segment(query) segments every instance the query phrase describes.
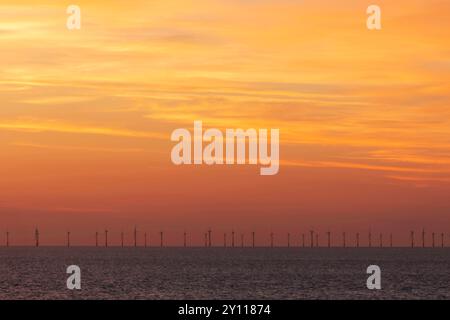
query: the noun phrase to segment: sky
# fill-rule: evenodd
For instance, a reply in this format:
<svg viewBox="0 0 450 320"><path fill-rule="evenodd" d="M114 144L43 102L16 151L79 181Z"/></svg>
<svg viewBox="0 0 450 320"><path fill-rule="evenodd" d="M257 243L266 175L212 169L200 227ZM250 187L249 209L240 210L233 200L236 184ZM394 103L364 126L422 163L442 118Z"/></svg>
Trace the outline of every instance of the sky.
<svg viewBox="0 0 450 320"><path fill-rule="evenodd" d="M121 231L126 234L126 243L132 243L132 229L137 226L140 237L147 231L150 243L157 244L160 230L164 231L167 245L180 245L185 230L192 245L202 245L204 232L211 227L215 244L222 243L223 232L257 233L257 245L269 244L269 233L274 231L276 246L285 244L288 231L294 244L302 234L314 229L323 236L330 229L337 245L344 230L353 238L355 233L394 234L395 244L407 245L410 230L445 233L450 244L450 33L450 2L434 0L403 0L391 1L257 0L75 1L81 9L81 30L67 30L67 5L58 1L6 1L0 4L0 233L10 232L12 245L32 244L35 226L40 228L42 244L65 244L66 231L71 231L73 244L93 244L95 231L109 230L111 244L119 244ZM174 166L171 161L171 132L179 127L192 130L194 120L202 120L204 128L278 128L280 132L280 172L274 176L260 176L256 166ZM383 30L369 31L366 27L366 9L371 3L381 6Z"/></svg>

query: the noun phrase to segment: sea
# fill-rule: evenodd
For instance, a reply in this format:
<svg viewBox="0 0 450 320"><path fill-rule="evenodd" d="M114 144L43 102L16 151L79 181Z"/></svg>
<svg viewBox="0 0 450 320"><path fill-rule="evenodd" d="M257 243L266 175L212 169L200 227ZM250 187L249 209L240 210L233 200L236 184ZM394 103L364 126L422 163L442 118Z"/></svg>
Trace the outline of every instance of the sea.
<svg viewBox="0 0 450 320"><path fill-rule="evenodd" d="M2 247L0 251L0 300L30 299L34 300L63 299L102 299L191 300L224 299L264 300L268 299L295 300L326 299L450 299L450 248L213 248L157 248L111 247L107 248L89 247ZM381 290L368 290L367 285L367 268L373 264L380 268ZM71 290L67 289L67 279L72 275L67 273L67 268L73 264L80 268L81 290Z"/></svg>

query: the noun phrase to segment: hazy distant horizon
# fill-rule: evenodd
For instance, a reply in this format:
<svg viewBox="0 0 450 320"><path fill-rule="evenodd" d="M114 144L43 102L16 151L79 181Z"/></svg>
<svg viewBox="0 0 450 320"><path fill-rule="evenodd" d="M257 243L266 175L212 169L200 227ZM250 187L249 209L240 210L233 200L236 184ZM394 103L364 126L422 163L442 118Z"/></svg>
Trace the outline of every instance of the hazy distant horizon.
<svg viewBox="0 0 450 320"><path fill-rule="evenodd" d="M358 233L359 241L357 241L357 233L346 233L345 240L345 248L387 248L391 247L391 234L382 233L382 244L380 238L380 233L371 233L371 243L369 243L369 233ZM290 248L311 248L311 237L309 233L289 233L281 234L274 233L273 247ZM234 247L231 232L226 233L226 246L225 244L224 233L217 234L213 232L211 238L211 247L242 248L242 234L245 248L253 247L252 233L241 233L235 232ZM89 237L84 233L77 234L71 230L70 237L70 247L106 247L104 232L98 232L98 245L96 245L95 233ZM136 241L136 247L161 247L161 236L159 232L149 233L145 236L145 232L139 232ZM186 247L210 248L207 232L202 233L186 233ZM163 247L184 247L184 233L178 234L171 232L163 232ZM68 247L67 233L60 235L56 241L54 236L49 240L40 230L39 241L39 246L49 246ZM407 248L412 247L411 233L392 234L392 247ZM13 232L9 231L8 238L9 246L23 247L36 246L36 239L32 236L28 235L26 239L22 238L18 242ZM423 241L425 241L425 247L433 248L433 232L426 232L423 240L421 231L414 234L414 248L420 248L424 246ZM450 233L434 232L434 248L450 247ZM270 233L264 234L255 233L255 247L271 248L271 243ZM313 247L328 248L328 243L327 233L313 233ZM122 233L108 231L108 247L122 247ZM330 247L335 248L344 248L344 239L342 233L338 233L334 236L331 232ZM135 247L134 233L124 233L123 247ZM0 246L7 246L6 232L0 239Z"/></svg>

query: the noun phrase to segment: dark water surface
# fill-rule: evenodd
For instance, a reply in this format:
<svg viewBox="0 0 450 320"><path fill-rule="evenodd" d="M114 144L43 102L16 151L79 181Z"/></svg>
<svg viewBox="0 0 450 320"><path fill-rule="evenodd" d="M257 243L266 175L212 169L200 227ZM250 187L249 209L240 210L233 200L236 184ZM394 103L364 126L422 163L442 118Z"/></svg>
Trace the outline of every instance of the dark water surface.
<svg viewBox="0 0 450 320"><path fill-rule="evenodd" d="M369 248L330 248L303 249L299 248L233 248L99 248L77 247L69 248L47 247L35 247L0 248L0 299L319 299L450 299L450 249ZM373 263L381 267L382 273L382 290L376 291L366 289L366 268ZM78 265L81 269L82 289L78 291L68 290L66 286L66 268L70 265Z"/></svg>

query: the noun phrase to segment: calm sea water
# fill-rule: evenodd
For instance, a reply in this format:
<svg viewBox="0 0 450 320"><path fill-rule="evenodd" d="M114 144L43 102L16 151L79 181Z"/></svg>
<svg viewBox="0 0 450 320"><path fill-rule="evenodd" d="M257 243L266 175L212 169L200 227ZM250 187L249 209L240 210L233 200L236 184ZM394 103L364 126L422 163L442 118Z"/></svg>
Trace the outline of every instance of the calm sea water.
<svg viewBox="0 0 450 320"><path fill-rule="evenodd" d="M24 248L0 248L0 299L319 299L450 299L450 249L414 249L400 248L368 249L334 248L330 249L274 248L246 248L242 249L208 248L60 248L54 247ZM382 291L374 291L366 289L366 267L372 264L380 265L382 272ZM66 288L66 267L74 264L81 268L82 291L71 291Z"/></svg>

